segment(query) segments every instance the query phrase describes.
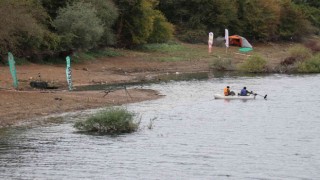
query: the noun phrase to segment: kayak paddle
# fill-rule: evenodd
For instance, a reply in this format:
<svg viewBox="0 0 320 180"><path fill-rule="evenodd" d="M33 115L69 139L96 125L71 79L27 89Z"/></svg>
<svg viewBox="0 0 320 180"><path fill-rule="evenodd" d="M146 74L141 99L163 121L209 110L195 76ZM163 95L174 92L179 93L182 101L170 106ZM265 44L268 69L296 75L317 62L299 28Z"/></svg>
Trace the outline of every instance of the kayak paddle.
<svg viewBox="0 0 320 180"><path fill-rule="evenodd" d="M262 97L264 97L265 101L267 98L267 93L265 96L259 95L261 94L253 93L251 90L251 93L255 94L253 95L258 95Z"/></svg>

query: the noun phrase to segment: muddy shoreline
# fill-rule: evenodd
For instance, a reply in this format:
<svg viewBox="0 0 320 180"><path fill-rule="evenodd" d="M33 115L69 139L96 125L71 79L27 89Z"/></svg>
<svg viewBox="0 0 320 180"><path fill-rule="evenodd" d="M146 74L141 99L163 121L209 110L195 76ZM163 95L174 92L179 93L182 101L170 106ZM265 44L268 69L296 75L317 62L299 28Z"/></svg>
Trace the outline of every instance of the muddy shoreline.
<svg viewBox="0 0 320 180"><path fill-rule="evenodd" d="M110 106L119 105L156 99L163 97L157 91L146 89L128 89L126 94L123 90L117 90L107 94L102 91L84 91L80 92L56 91L26 91L4 90L0 90L0 97L1 101L0 108L0 127L4 127L13 126L29 119L56 114L103 107Z"/></svg>
<svg viewBox="0 0 320 180"><path fill-rule="evenodd" d="M41 117L49 115L88 109L98 108L106 106L118 105L155 99L163 97L157 91L139 88L129 88L130 98L122 88L111 92L106 96L104 90L67 91L67 85L65 64L46 65L44 64L26 64L16 66L19 85L18 91L12 88L12 78L8 66L0 66L0 127L5 127L12 126L31 118ZM170 55L159 53L125 52L126 55L118 57L109 57L96 59L80 63L74 63L71 65L72 73L72 82L75 87L79 87L89 85L122 85L128 83L141 83L163 81L158 75L170 74L179 75L177 74L208 72L210 71L210 62L213 58L225 54L225 48L215 47L212 54L207 54L207 45L184 45L189 46L196 52L197 56L188 56L186 51L181 55L174 54ZM286 55L286 51L291 45L283 45L279 44L275 49L283 49L283 51L274 51L276 45L267 45L255 46L255 52L259 52L265 55L268 59L268 64L275 67ZM31 81L43 81L47 82L49 86L59 88L55 90L41 90L30 87ZM238 47L230 47L228 51L229 55L233 57L233 63L237 64L244 61L244 56L238 56ZM170 59L171 55L186 58L181 61L166 61L152 60L156 57L160 58L164 56Z"/></svg>

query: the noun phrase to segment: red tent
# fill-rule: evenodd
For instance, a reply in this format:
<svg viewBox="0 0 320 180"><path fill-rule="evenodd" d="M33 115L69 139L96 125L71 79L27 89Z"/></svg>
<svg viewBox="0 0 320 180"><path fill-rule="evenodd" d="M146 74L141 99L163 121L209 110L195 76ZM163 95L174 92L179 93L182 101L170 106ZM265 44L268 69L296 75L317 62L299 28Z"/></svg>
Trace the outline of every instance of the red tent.
<svg viewBox="0 0 320 180"><path fill-rule="evenodd" d="M244 37L237 35L231 35L233 36L229 36L229 44L232 45L233 45L241 47L247 47L252 48L252 46Z"/></svg>

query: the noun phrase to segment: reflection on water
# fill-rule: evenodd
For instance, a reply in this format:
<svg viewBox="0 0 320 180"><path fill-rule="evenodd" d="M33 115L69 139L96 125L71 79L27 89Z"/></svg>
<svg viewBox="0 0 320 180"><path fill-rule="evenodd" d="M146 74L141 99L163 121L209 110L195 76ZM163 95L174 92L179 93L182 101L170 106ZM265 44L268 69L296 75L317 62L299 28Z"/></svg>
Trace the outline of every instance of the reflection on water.
<svg viewBox="0 0 320 180"><path fill-rule="evenodd" d="M198 80L162 83L150 85L144 88L156 89L167 95L163 99L128 105L127 109L142 114L141 130L135 133L115 137L103 136L92 136L76 133L72 125L76 120L86 118L90 112L81 112L64 116L60 123L54 123L27 129L15 129L3 130L0 134L0 179L174 179L320 179L320 115L318 111L320 104L320 75L297 76L279 75L257 77L239 77L229 76L224 78L214 77L207 80ZM234 101L214 100L213 94L222 92L225 85L230 86L233 91L240 91L243 86L260 94L268 94L268 101L258 96L256 100L246 101L232 100ZM146 127L155 117L154 126L151 131Z"/></svg>

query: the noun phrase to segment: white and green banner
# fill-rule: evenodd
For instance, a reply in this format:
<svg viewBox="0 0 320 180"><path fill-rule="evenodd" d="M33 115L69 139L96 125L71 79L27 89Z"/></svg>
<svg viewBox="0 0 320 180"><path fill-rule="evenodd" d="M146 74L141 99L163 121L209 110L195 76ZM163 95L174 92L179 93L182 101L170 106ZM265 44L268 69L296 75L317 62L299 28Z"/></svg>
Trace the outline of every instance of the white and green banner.
<svg viewBox="0 0 320 180"><path fill-rule="evenodd" d="M71 72L72 74L71 67L71 60L69 56L67 56L66 59L67 66L66 67L66 74L68 86L70 91L72 90L72 79Z"/></svg>
<svg viewBox="0 0 320 180"><path fill-rule="evenodd" d="M16 88L17 90L18 86L18 81L16 73L16 70L14 58L11 52L8 52L8 59L10 70L13 80L13 84L14 88Z"/></svg>

